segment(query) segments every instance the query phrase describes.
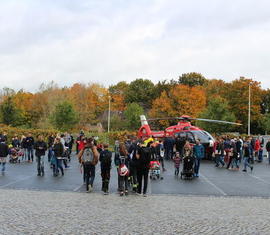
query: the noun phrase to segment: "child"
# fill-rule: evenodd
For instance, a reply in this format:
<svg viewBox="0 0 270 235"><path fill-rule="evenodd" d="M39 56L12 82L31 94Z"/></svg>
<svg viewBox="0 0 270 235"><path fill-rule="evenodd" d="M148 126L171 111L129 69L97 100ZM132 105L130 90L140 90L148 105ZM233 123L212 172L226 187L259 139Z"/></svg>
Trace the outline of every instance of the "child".
<svg viewBox="0 0 270 235"><path fill-rule="evenodd" d="M175 175L178 176L179 174L179 169L181 160L180 155L179 151L178 153L177 151L176 154L174 158L173 159L175 167Z"/></svg>
<svg viewBox="0 0 270 235"><path fill-rule="evenodd" d="M108 195L109 191L110 172L111 168L112 154L112 152L108 150L109 145L108 144L104 144L104 149L100 154L100 162L101 168L102 186L102 190L104 193L104 195Z"/></svg>

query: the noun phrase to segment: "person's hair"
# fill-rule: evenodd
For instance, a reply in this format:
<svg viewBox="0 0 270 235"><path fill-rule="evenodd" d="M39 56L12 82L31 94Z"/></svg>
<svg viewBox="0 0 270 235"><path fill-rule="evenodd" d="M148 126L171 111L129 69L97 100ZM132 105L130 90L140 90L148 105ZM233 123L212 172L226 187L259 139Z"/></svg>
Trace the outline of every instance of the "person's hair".
<svg viewBox="0 0 270 235"><path fill-rule="evenodd" d="M110 145L106 143L103 145L104 149L107 149L109 146Z"/></svg>
<svg viewBox="0 0 270 235"><path fill-rule="evenodd" d="M120 143L119 148L119 152L121 156L127 156L128 154L128 152L124 143Z"/></svg>

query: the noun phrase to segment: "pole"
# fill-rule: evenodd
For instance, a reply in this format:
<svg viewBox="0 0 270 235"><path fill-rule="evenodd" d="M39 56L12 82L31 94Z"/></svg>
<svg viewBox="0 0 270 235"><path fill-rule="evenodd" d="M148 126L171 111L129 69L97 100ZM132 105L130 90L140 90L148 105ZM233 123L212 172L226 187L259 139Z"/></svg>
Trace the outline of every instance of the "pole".
<svg viewBox="0 0 270 235"><path fill-rule="evenodd" d="M250 136L250 120L251 118L250 117L251 113L250 115L251 111L251 83L249 83L249 100L248 115L248 136Z"/></svg>
<svg viewBox="0 0 270 235"><path fill-rule="evenodd" d="M111 105L111 96L109 96L109 104L108 117L108 134L110 131L110 119Z"/></svg>

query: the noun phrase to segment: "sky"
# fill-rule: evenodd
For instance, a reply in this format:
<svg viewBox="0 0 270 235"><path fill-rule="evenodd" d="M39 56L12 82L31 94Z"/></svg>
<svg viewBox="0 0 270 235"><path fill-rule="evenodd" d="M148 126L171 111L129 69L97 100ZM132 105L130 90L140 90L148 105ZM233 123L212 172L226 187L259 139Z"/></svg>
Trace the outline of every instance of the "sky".
<svg viewBox="0 0 270 235"><path fill-rule="evenodd" d="M199 72L207 78L216 78L230 81L243 76L261 82L263 88L270 88L270 1L262 0L153 0L0 0L0 88L7 87L17 90L22 89L30 91L36 91L42 83L48 83L53 80L60 86L69 86L78 82L86 83L97 82L107 87L120 81L125 81L129 82L138 78L146 78L151 80L155 83L165 79L177 79L181 74L191 72Z"/></svg>

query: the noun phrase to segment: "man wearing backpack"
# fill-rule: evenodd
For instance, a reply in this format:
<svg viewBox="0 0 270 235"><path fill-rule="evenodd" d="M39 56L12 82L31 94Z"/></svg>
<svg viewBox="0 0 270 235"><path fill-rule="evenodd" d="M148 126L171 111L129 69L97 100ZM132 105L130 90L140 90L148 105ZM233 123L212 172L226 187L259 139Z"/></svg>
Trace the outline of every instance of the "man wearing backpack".
<svg viewBox="0 0 270 235"><path fill-rule="evenodd" d="M44 176L44 159L47 148L47 144L46 144L42 135L39 135L38 137L38 141L35 143L34 148L36 150L35 152L37 164L37 169L38 173L37 176Z"/></svg>
<svg viewBox="0 0 270 235"><path fill-rule="evenodd" d="M104 144L104 149L105 150L101 151L99 161L100 159L101 168L102 186L102 190L104 193L104 195L108 195L109 193L109 188L110 174L112 158L112 152L108 150L109 145L108 144Z"/></svg>
<svg viewBox="0 0 270 235"><path fill-rule="evenodd" d="M92 138L88 138L85 146L79 153L78 158L80 163L83 164L83 167L86 185L86 190L87 192L91 192L93 188L93 184L95 176L95 167L98 162L99 156L96 146L94 146L94 143Z"/></svg>

